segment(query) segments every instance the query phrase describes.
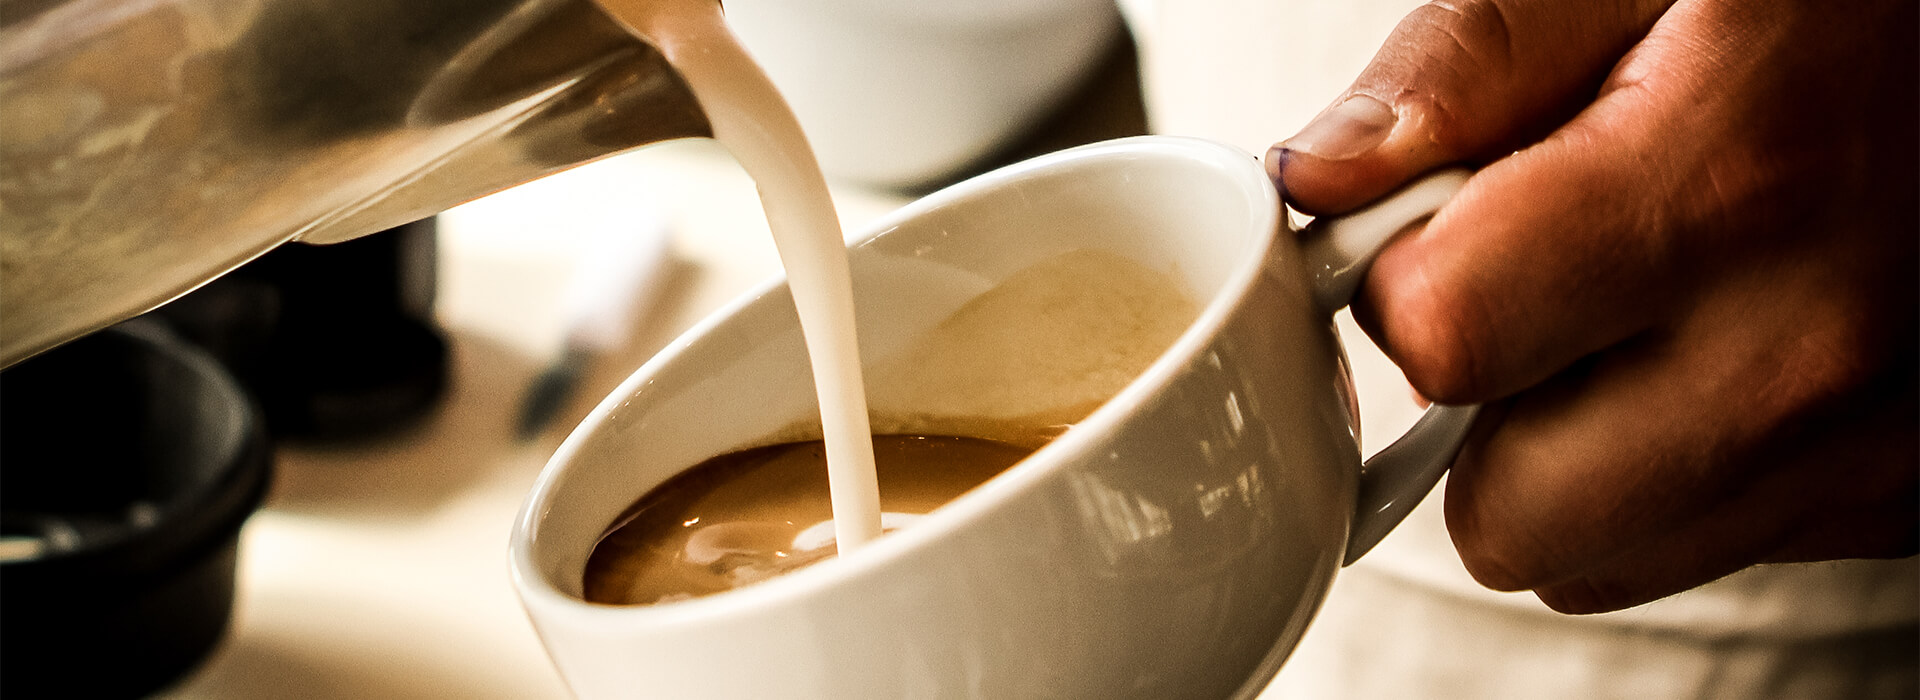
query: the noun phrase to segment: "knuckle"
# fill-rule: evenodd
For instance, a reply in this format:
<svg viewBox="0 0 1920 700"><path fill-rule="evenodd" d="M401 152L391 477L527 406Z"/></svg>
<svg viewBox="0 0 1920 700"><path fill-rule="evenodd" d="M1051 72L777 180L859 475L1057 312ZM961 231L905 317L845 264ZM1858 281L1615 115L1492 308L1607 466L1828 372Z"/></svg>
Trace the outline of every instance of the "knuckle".
<svg viewBox="0 0 1920 700"><path fill-rule="evenodd" d="M1794 230L1775 222L1803 219L1810 215L1804 190L1795 188L1797 166L1773 144L1741 134L1719 135L1690 147L1693 152L1675 148L1655 170L1664 181L1659 189L1671 194L1664 201L1652 203L1650 213L1667 226L1696 233L1682 253L1697 255L1734 246L1775 245L1778 234Z"/></svg>
<svg viewBox="0 0 1920 700"><path fill-rule="evenodd" d="M1436 0L1414 10L1403 22L1393 43L1404 80L1391 88L1393 101L1405 116L1416 121L1420 132L1440 151L1457 152L1473 143L1471 102L1487 76L1510 74L1514 61L1513 28L1510 15L1499 3L1488 0Z"/></svg>
<svg viewBox="0 0 1920 700"><path fill-rule="evenodd" d="M1775 345L1767 357L1751 364L1748 371L1755 376L1755 409L1764 421L1768 417L1782 426L1805 423L1864 401L1887 387L1883 353L1876 351L1884 344L1869 325L1852 321L1843 313L1835 313L1823 321L1815 321L1785 342Z"/></svg>
<svg viewBox="0 0 1920 700"><path fill-rule="evenodd" d="M1423 142L1421 147L1443 154L1461 154L1475 150L1476 141L1470 130L1470 124L1461 118L1460 114L1473 112L1464 105L1467 100L1466 96L1455 94L1446 88L1429 84L1418 87L1403 87L1392 99L1401 118L1412 125L1412 130Z"/></svg>
<svg viewBox="0 0 1920 700"><path fill-rule="evenodd" d="M1792 354L1781 379L1791 379L1795 374L1803 378L1802 386L1795 393L1808 403L1826 403L1841 399L1873 385L1881 373L1874 350L1885 345L1873 325L1859 322L1856 316L1842 315L1834 317L1833 325L1802 337L1791 346Z"/></svg>
<svg viewBox="0 0 1920 700"><path fill-rule="evenodd" d="M1433 66L1433 69L1457 73L1465 69L1503 69L1511 64L1514 56L1514 29L1510 16L1500 3L1489 0L1434 0L1409 14L1403 26L1410 26L1429 56L1446 60L1446 65Z"/></svg>

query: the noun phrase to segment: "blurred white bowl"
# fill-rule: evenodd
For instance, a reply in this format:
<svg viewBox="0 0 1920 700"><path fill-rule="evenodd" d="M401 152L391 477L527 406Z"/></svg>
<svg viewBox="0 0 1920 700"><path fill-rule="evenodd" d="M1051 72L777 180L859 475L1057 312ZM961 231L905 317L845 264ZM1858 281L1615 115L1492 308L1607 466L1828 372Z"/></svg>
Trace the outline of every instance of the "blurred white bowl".
<svg viewBox="0 0 1920 700"><path fill-rule="evenodd" d="M886 187L908 187L938 180L1008 144L1073 90L1123 33L1114 0L850 0L730 0L724 5L731 26L789 101L830 177Z"/></svg>

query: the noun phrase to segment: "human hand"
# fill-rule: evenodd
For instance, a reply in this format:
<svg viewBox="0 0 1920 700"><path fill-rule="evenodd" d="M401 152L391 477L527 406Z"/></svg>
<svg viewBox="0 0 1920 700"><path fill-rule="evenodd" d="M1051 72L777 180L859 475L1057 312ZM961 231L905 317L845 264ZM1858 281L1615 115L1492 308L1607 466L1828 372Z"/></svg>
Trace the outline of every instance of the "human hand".
<svg viewBox="0 0 1920 700"><path fill-rule="evenodd" d="M1352 87L1311 125L1270 152L1267 165L1289 200L1304 211L1336 214L1372 200L1425 171L1456 162L1484 167L1424 229L1399 238L1378 256L1355 307L1356 318L1424 395L1445 403L1490 403L1450 475L1445 504L1450 533L1469 572L1495 590L1531 590L1556 611L1618 610L1690 588L1756 563L1912 555L1920 545L1920 411L1916 391L1920 310L1919 98L1913 0L1859 2L1461 0L1429 4L1408 16Z"/></svg>

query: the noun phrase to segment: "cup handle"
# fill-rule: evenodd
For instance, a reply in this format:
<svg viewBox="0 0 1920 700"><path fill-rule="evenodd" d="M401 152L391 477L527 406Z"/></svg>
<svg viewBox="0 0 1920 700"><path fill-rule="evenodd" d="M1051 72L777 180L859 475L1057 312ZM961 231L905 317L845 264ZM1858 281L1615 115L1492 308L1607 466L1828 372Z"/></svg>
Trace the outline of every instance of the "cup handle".
<svg viewBox="0 0 1920 700"><path fill-rule="evenodd" d="M1478 406L1446 406L1435 404L1401 437L1363 464L1356 510L1342 566L1349 565L1370 550L1409 514L1434 486L1456 456L1478 411ZM1329 315L1350 303L1377 252L1400 231L1431 216L1463 187L1471 173L1456 169L1431 174L1367 207L1337 218L1321 218L1309 226L1303 235L1303 251L1312 275L1314 300L1319 310Z"/></svg>

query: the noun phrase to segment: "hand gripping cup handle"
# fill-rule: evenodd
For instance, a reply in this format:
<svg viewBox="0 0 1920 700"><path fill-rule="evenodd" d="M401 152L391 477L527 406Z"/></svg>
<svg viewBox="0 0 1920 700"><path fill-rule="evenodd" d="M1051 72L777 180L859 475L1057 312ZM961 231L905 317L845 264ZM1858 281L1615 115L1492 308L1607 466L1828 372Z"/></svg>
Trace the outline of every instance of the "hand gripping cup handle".
<svg viewBox="0 0 1920 700"><path fill-rule="evenodd" d="M1342 566L1352 563L1382 540L1425 497L1455 458L1477 413L1478 406L1446 406L1434 404L1404 435L1363 464L1355 516ZM1464 185L1470 174L1463 170L1446 170L1428 176L1360 210L1340 217L1316 220L1303 234L1304 255L1311 271L1315 306L1328 315L1349 304L1375 255L1400 231L1433 215Z"/></svg>

